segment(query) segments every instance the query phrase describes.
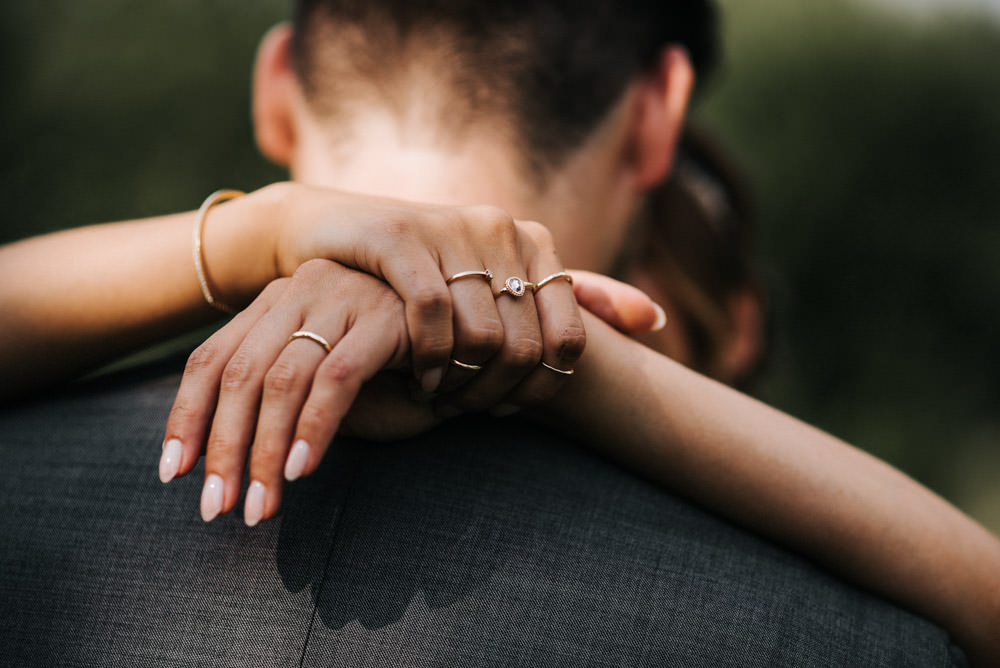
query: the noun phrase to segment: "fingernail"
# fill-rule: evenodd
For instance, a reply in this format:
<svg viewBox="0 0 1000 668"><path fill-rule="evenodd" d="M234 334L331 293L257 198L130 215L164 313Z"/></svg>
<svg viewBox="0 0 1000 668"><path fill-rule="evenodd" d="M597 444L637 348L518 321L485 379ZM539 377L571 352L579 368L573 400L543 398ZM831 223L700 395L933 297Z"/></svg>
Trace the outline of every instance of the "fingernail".
<svg viewBox="0 0 1000 668"><path fill-rule="evenodd" d="M180 465L182 446L181 442L177 439L170 439L165 443L163 447L158 469L159 477L162 483L167 483L173 479L177 474Z"/></svg>
<svg viewBox="0 0 1000 668"><path fill-rule="evenodd" d="M440 384L444 373L444 367L438 367L426 371L421 378L421 387L426 392L434 392Z"/></svg>
<svg viewBox="0 0 1000 668"><path fill-rule="evenodd" d="M286 462L284 473L286 481L293 481L299 478L305 470L309 459L310 447L305 440L300 439L294 443Z"/></svg>
<svg viewBox="0 0 1000 668"><path fill-rule="evenodd" d="M218 516L222 509L223 497L223 481L221 477L215 474L211 474L206 478L201 498L201 514L203 521L209 522Z"/></svg>
<svg viewBox="0 0 1000 668"><path fill-rule="evenodd" d="M244 504L244 516L245 522L248 527L254 527L263 517L266 494L266 488L260 481L252 481L248 487Z"/></svg>
<svg viewBox="0 0 1000 668"><path fill-rule="evenodd" d="M667 323L667 317L663 308L654 302L652 303L656 313L656 318L652 326L651 331L660 331Z"/></svg>
<svg viewBox="0 0 1000 668"><path fill-rule="evenodd" d="M518 413L523 409L519 406L508 404L498 404L488 411L495 417L506 417Z"/></svg>

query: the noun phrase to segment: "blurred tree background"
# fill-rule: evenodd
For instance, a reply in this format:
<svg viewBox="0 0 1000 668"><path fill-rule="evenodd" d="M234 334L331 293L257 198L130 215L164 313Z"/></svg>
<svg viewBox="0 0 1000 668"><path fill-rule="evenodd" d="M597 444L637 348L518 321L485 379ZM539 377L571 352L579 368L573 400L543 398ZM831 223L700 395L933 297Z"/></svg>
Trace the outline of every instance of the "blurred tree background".
<svg viewBox="0 0 1000 668"><path fill-rule="evenodd" d="M725 141L752 179L760 216L760 255L773 290L776 352L759 392L765 400L879 455L933 487L1000 534L1000 201L995 190L1000 184L1000 19L982 14L903 14L848 0L722 0L726 54L722 68L696 105L695 116ZM5 206L0 241L88 223L192 209L214 188L251 189L284 176L254 149L249 116L249 70L257 40L266 28L288 14L284 0L41 0L0 6L0 145L3 157L0 188Z"/></svg>

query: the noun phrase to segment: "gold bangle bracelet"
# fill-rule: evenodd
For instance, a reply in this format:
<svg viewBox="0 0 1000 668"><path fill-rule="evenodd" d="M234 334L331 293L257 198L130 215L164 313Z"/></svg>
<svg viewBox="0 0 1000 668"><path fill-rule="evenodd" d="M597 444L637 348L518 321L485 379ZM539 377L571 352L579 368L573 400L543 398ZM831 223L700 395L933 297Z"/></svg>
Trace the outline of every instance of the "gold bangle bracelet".
<svg viewBox="0 0 1000 668"><path fill-rule="evenodd" d="M214 205L245 195L241 190L218 190L207 197L202 204L198 211L196 224L193 233L193 258L198 281L204 298L207 304L228 314L236 314L236 309L215 299L210 289L204 265L203 244L203 231L208 212Z"/></svg>

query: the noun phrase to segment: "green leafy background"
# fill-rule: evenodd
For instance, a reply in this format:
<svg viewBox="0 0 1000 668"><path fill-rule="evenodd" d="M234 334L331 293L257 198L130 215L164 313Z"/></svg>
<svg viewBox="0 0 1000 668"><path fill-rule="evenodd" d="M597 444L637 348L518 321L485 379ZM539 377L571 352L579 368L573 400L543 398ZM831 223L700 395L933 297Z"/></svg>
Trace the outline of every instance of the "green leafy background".
<svg viewBox="0 0 1000 668"><path fill-rule="evenodd" d="M726 141L752 178L761 220L759 253L774 294L775 353L759 393L766 400L891 461L1000 532L1000 197L1000 23L984 15L956 13L907 16L844 0L723 0L726 61L695 107L694 115ZM191 209L210 191L222 185L249 189L283 177L253 147L249 115L249 69L257 41L266 28L287 15L281 0L87 0L41 0L0 6L0 191L4 205L0 241L88 223Z"/></svg>

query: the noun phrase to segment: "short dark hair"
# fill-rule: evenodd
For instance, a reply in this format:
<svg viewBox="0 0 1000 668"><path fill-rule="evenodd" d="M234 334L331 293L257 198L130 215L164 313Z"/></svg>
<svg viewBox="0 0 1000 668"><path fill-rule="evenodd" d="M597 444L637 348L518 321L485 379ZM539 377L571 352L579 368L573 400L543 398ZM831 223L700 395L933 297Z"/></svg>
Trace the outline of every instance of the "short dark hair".
<svg viewBox="0 0 1000 668"><path fill-rule="evenodd" d="M701 79L716 60L716 14L709 0L296 0L293 58L309 102L329 111L337 108L352 77L370 81L407 65L414 45L438 50L440 70L433 70L454 94L446 113L459 119L499 113L509 124L514 140L519 141L536 167L555 167L589 135L619 99L633 75L654 65L662 47L673 42L686 48Z"/></svg>

